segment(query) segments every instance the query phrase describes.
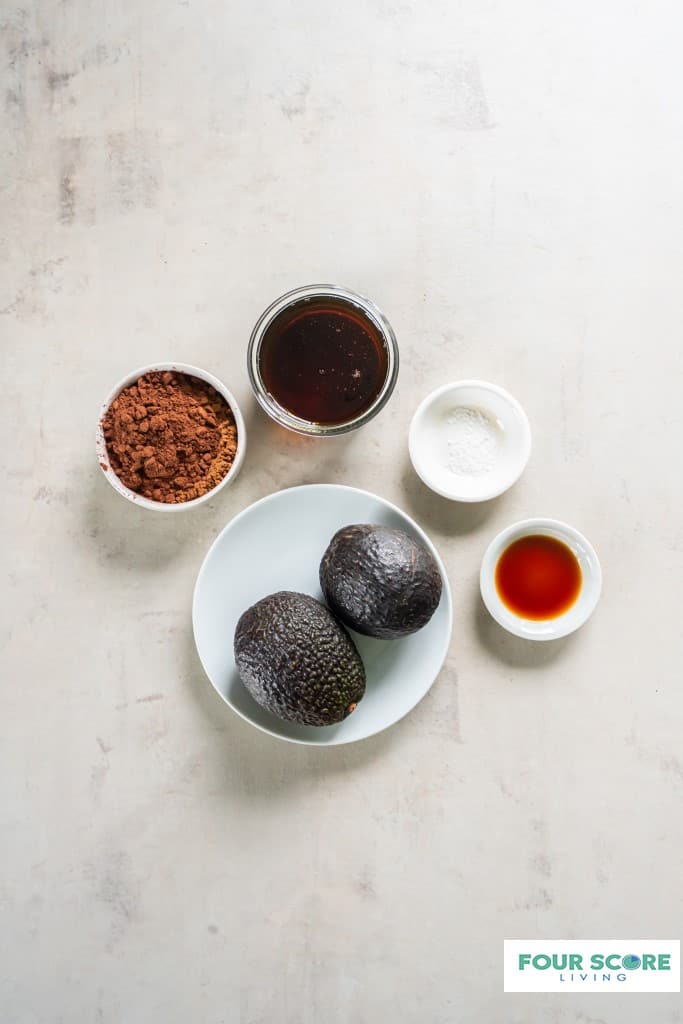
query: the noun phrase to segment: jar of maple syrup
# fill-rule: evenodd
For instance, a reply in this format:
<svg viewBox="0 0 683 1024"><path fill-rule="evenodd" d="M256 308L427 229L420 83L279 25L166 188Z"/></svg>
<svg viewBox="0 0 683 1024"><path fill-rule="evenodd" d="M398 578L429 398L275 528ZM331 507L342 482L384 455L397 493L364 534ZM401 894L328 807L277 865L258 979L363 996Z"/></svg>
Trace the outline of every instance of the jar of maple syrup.
<svg viewBox="0 0 683 1024"><path fill-rule="evenodd" d="M372 301L347 289L332 285L313 285L295 289L275 300L261 315L251 335L248 352L248 369L251 383L257 399L269 416L284 427L302 434L317 436L335 436L363 426L379 412L391 396L398 374L399 356L396 338L387 319Z"/></svg>

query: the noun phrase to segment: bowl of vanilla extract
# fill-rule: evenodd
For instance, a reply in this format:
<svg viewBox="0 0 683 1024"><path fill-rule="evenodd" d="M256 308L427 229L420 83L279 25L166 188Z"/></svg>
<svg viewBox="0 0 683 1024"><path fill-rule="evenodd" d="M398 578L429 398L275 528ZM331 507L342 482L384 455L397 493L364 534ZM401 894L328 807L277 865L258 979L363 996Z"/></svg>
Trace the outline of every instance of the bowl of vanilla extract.
<svg viewBox="0 0 683 1024"><path fill-rule="evenodd" d="M303 435L323 437L343 434L362 426L379 413L391 396L398 376L399 355L396 337L387 319L374 302L344 287L322 284L297 288L279 297L262 313L252 332L248 349L248 368L251 384L258 402L269 416L282 426Z"/></svg>
<svg viewBox="0 0 683 1024"><path fill-rule="evenodd" d="M597 554L585 536L568 524L555 519L534 518L515 523L498 534L489 545L482 561L480 576L481 593L485 606L496 621L509 632L524 639L544 641L565 637L583 625L595 610L601 594L602 572Z"/></svg>

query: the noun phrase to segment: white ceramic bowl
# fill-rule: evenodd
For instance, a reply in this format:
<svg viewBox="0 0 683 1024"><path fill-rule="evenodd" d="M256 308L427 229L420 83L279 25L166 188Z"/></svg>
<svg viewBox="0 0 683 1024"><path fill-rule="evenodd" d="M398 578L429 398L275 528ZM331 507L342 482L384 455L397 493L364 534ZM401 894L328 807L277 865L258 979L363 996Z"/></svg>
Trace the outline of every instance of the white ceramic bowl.
<svg viewBox="0 0 683 1024"><path fill-rule="evenodd" d="M584 536L568 524L553 519L535 518L522 521L510 526L497 535L486 550L480 570L480 586L484 604L494 619L504 628L518 637L539 641L558 639L573 632L585 623L595 609L600 597L602 581L601 567L595 550ZM547 535L563 542L572 550L579 563L582 576L581 590L574 604L564 613L556 618L540 621L522 618L510 610L503 602L498 594L495 582L496 566L503 551L513 542L522 537L535 534Z"/></svg>
<svg viewBox="0 0 683 1024"><path fill-rule="evenodd" d="M242 414L235 398L223 383L211 374L200 368L188 364L167 362L151 364L135 370L119 381L106 398L100 409L96 435L96 450L99 464L105 476L114 489L125 498L142 508L165 512L174 512L183 511L203 503L215 497L218 492L233 482L240 470L246 451L246 430ZM230 470L216 486L205 494L188 501L175 503L154 501L134 492L122 482L111 467L103 432L102 421L107 410L113 401L123 389L133 383L144 374L155 371L173 371L196 377L212 386L226 401L232 410L237 429L237 451Z"/></svg>
<svg viewBox="0 0 683 1024"><path fill-rule="evenodd" d="M444 385L428 395L415 412L409 431L409 452L414 469L425 485L444 498L465 502L480 502L499 496L518 480L527 464L531 449L531 432L528 419L520 403L504 389L494 384L477 380L463 380ZM448 419L456 408L468 408L484 413L491 426L491 443L495 448L495 457L490 468L480 473L456 472L450 468L451 454L448 446L454 436Z"/></svg>

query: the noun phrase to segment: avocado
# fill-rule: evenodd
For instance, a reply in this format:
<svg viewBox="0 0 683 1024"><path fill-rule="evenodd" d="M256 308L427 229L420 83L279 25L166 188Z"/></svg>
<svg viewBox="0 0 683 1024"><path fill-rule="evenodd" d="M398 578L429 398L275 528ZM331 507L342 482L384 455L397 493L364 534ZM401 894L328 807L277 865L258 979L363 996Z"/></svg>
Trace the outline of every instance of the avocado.
<svg viewBox="0 0 683 1024"><path fill-rule="evenodd" d="M442 582L440 571L431 553L402 530L378 525L358 524L343 527L333 537L322 559L320 567L320 582L326 600L333 613L348 627L362 634L378 638L391 639L411 634L425 626L434 614L441 598Z"/></svg>
<svg viewBox="0 0 683 1024"><path fill-rule="evenodd" d="M365 692L365 670L358 651L345 629L322 603L305 594L282 591L265 597L243 613L237 624L234 640L234 654L239 675L254 699L262 706L280 718L306 725L327 726L341 721L353 711Z"/></svg>

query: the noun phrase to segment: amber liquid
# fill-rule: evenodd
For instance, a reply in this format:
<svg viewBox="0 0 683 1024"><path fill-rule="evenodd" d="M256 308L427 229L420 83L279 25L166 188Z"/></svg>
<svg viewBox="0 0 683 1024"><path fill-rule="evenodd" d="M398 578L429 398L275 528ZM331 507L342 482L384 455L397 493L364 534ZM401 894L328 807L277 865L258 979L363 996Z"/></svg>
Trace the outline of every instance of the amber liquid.
<svg viewBox="0 0 683 1024"><path fill-rule="evenodd" d="M534 620L545 620L555 618L567 611L575 602L581 590L582 574L577 558L568 546L553 537L542 535L532 535L520 538L504 550L497 563L495 575L496 588L503 603L513 612L523 618Z"/></svg>
<svg viewBox="0 0 683 1024"><path fill-rule="evenodd" d="M331 297L322 297L296 303L279 313L268 328L262 341L259 356L259 368L265 387L278 404L292 414L304 420L323 425L334 425L348 422L365 412L376 400L387 378L388 355L382 334L372 320L350 302Z"/></svg>

